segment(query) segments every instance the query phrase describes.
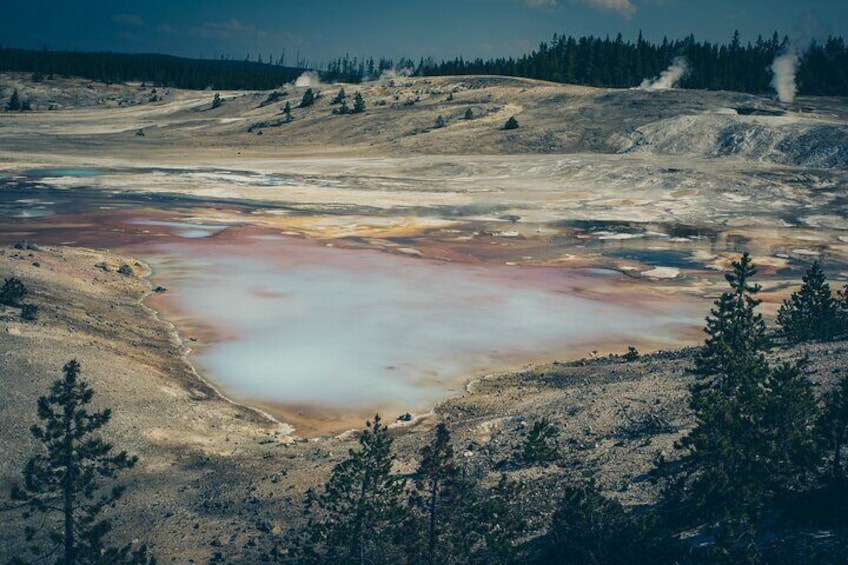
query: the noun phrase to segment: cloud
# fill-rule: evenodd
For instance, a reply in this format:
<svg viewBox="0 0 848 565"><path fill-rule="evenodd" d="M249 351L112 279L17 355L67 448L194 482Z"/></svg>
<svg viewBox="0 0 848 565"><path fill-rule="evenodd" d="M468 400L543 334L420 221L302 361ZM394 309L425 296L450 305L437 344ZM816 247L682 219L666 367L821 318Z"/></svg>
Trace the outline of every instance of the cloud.
<svg viewBox="0 0 848 565"><path fill-rule="evenodd" d="M134 14L117 14L112 16L112 20L120 24L132 27L143 27L144 23L143 19L139 16Z"/></svg>
<svg viewBox="0 0 848 565"><path fill-rule="evenodd" d="M629 0L582 0L588 5L601 10L615 13L624 18L628 19L634 15L636 11L636 6Z"/></svg>
<svg viewBox="0 0 848 565"><path fill-rule="evenodd" d="M557 6L557 0L523 0L525 5L529 7L536 8L542 7L553 8Z"/></svg>

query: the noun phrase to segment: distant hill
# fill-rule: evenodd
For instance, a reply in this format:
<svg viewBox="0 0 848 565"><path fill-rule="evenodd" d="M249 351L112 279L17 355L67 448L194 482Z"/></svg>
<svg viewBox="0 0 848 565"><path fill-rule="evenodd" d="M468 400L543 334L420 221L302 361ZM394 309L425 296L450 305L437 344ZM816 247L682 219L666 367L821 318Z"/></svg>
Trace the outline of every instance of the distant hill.
<svg viewBox="0 0 848 565"><path fill-rule="evenodd" d="M138 81L153 85L187 89L256 90L269 90L296 79L304 69L248 61L191 59L159 54L135 54L104 52L83 52L17 49L0 47L0 72L32 72L35 79L51 76L74 76L107 83Z"/></svg>

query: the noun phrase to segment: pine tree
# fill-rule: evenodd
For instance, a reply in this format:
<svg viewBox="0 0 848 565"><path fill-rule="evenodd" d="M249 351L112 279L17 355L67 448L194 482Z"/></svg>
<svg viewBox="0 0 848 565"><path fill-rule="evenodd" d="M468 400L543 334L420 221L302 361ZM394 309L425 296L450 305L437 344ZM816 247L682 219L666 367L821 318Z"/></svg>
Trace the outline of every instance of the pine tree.
<svg viewBox="0 0 848 565"><path fill-rule="evenodd" d="M474 117L473 111L471 108L467 108L464 115L464 119L467 120L472 120Z"/></svg>
<svg viewBox="0 0 848 565"><path fill-rule="evenodd" d="M287 101L283 109L283 113L285 117L287 122L292 120L293 119L292 114L291 102Z"/></svg>
<svg viewBox="0 0 848 565"><path fill-rule="evenodd" d="M646 563L645 557L650 554L652 562L662 562L650 540L648 524L614 500L604 496L593 480L583 484L569 484L564 487L561 501L553 516L551 525L544 539L544 549L540 564L573 565L610 563L621 564Z"/></svg>
<svg viewBox="0 0 848 565"><path fill-rule="evenodd" d="M770 342L766 335L766 327L761 315L755 311L762 301L754 297L761 289L761 285L749 282L758 273L747 251L739 260L732 263L732 272L724 275L732 290L723 293L714 303L714 307L707 318L704 330L708 337L695 359L696 366L695 371L699 376L717 378L719 388L730 393L750 367L764 363L763 354L770 346Z"/></svg>
<svg viewBox="0 0 848 565"><path fill-rule="evenodd" d="M331 100L330 104L335 105L335 104L339 104L347 99L347 96L345 92L344 88L340 88L340 89L336 96Z"/></svg>
<svg viewBox="0 0 848 565"><path fill-rule="evenodd" d="M520 548L518 542L527 532L528 525L527 520L528 515L523 506L525 486L521 483L510 479L504 473L496 485L482 496L474 511L475 528L479 533L483 546L474 553L474 562L491 564L507 564L519 562Z"/></svg>
<svg viewBox="0 0 848 565"><path fill-rule="evenodd" d="M315 94L312 88L307 88L302 97L299 107L301 108L305 108L309 107L313 105L315 101Z"/></svg>
<svg viewBox="0 0 848 565"><path fill-rule="evenodd" d="M359 439L360 449L350 449L348 458L335 467L321 494L308 496L307 507L310 513L307 527L308 543L301 561L321 563L343 563L358 564L390 562L392 557L398 550L395 546L395 535L405 516L401 498L406 484L392 473L394 457L391 451L392 441L378 414L373 423L368 422Z"/></svg>
<svg viewBox="0 0 848 565"><path fill-rule="evenodd" d="M801 490L810 484L822 458L815 431L816 417L818 410L816 399L813 393L812 384L805 374L806 359L794 364L784 362L771 370L767 380L763 397L764 401L758 426L763 432L757 451L762 454L761 462L766 465L765 475L767 479L768 495L774 497Z"/></svg>
<svg viewBox="0 0 848 565"><path fill-rule="evenodd" d="M530 430L526 435L523 443L516 452L516 460L528 465L540 465L545 466L559 461L560 457L558 442L559 431L546 416L534 422Z"/></svg>
<svg viewBox="0 0 848 565"><path fill-rule="evenodd" d="M503 127L504 130L509 130L516 129L520 126L517 120L514 116L511 116L505 123Z"/></svg>
<svg viewBox="0 0 848 565"><path fill-rule="evenodd" d="M819 435L822 439L829 460L828 479L833 482L848 490L848 469L845 452L848 448L848 377L843 377L837 387L827 393L824 397L824 407L818 423Z"/></svg>
<svg viewBox="0 0 848 565"><path fill-rule="evenodd" d="M54 382L49 395L40 397L38 403L38 416L42 423L31 428L32 435L46 451L29 459L23 472L23 484L13 487L12 499L25 509L25 518L32 519L37 526L28 526L25 531L27 541L33 541L41 530L46 529L48 546L36 542L28 549L38 558L58 551L61 555L55 562L62 565L97 563L144 563L148 561L145 548L133 553L129 545L118 548L105 545L104 538L112 528L109 520L100 518L101 511L117 503L125 490L122 486L105 487L100 481L114 479L120 471L132 468L138 460L124 452L113 453L112 446L95 434L111 420L111 412L108 408L97 412L89 413L86 407L92 400L94 393L87 383L79 379L80 364L73 359L63 366L64 377Z"/></svg>
<svg viewBox="0 0 848 565"><path fill-rule="evenodd" d="M354 98L354 105L351 113L357 114L365 112L366 106L364 99L361 94L362 93L357 92Z"/></svg>
<svg viewBox="0 0 848 565"><path fill-rule="evenodd" d="M777 323L788 340L796 343L814 340L824 340L831 339L844 331L845 323L824 273L818 261L815 261L804 276L801 288L785 301L778 312Z"/></svg>
<svg viewBox="0 0 848 565"><path fill-rule="evenodd" d="M696 359L696 370L703 378L691 387L691 407L696 418L696 426L677 446L685 453L668 468L677 478L666 491L667 501L687 518L718 523L725 531L738 532L749 531L752 523L778 494L800 488L815 466L816 456L813 429L814 402L809 381L803 373L803 364L785 364L773 369L766 362L764 353L769 345L761 315L755 311L760 302L752 296L761 288L750 280L756 271L747 254L733 263L733 272L725 276L732 289L715 302L705 329L708 337Z"/></svg>
<svg viewBox="0 0 848 565"><path fill-rule="evenodd" d="M211 107L212 109L216 109L220 107L221 106L223 102L221 97L219 93L215 93L212 103Z"/></svg>
<svg viewBox="0 0 848 565"><path fill-rule="evenodd" d="M440 423L436 428L433 440L421 449L421 459L409 497L409 516L404 528L406 555L409 562L433 564L442 563L464 563L469 557L474 537L473 516L478 493L475 485L465 475L455 460L449 432L444 424Z"/></svg>
<svg viewBox="0 0 848 565"><path fill-rule="evenodd" d="M19 94L17 89L14 90L6 106L6 111L19 111L22 109L22 105Z"/></svg>

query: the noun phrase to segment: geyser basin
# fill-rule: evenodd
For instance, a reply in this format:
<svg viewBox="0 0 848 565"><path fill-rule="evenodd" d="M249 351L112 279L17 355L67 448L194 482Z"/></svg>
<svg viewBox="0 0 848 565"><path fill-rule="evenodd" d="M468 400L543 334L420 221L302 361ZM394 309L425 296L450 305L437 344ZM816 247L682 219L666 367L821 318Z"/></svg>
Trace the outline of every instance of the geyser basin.
<svg viewBox="0 0 848 565"><path fill-rule="evenodd" d="M625 283L562 269L477 266L400 257L370 250L342 250L307 241L284 237L234 241L215 238L164 244L155 247L156 278L172 291L159 298L182 326L211 330L210 344L196 353L196 361L213 382L234 398L287 412L301 410L314 414L366 415L375 410L425 410L478 372L514 366L530 361L575 356L605 345L624 352L628 343L679 344L681 327L692 328L699 324L703 308L673 300L603 300L584 289Z"/></svg>

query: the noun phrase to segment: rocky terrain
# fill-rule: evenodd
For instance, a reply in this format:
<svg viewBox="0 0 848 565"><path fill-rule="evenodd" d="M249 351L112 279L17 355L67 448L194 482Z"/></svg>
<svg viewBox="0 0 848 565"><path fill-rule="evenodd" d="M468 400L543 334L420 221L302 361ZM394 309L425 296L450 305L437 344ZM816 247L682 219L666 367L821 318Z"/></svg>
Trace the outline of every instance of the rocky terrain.
<svg viewBox="0 0 848 565"><path fill-rule="evenodd" d="M762 267L771 314L812 257L823 257L837 280L848 277L846 209L848 103L839 99L803 99L789 107L761 97L723 92L604 90L494 77L404 78L344 87L350 96L361 91L368 105L365 114L334 116L329 101L341 85L316 86L322 93L314 107L294 109L291 123L281 117L286 100L296 107L306 88L286 85L279 92L222 92L223 105L211 109L213 92L178 91L141 85L102 85L64 79L32 83L27 75L0 76L0 101L16 88L32 101L35 113L0 114L0 190L81 191L188 199L205 205L168 212L190 222L250 226L351 246L457 261L609 268L628 275L656 296L700 296L705 316L730 258L748 248ZM117 447L139 455L140 465L125 477L129 490L113 517L121 537L148 543L161 562L259 562L297 521L304 491L319 484L354 444L354 434L303 439L287 424L224 398L187 363L185 338L144 303L154 286L145 278L151 267L133 257L80 247L38 245L39 237L61 244L66 233L98 227L98 217L78 210L52 215L54 223L20 216L18 203L3 218L0 276L24 280L40 310L36 322L22 322L17 308L0 308L0 488L9 489L33 448L27 428L35 422L35 402L75 356L96 393L96 405L112 407L115 416L107 431ZM546 489L561 475L594 474L607 492L629 504L649 502L656 493L644 474L692 424L686 405L692 349L646 355L629 363L618 357L555 362L473 380L464 394L439 403L430 414L394 424L399 472L409 472L436 422L446 422L467 465L490 472L503 468L530 422L547 415L562 429L563 466L509 470L537 485L528 500L536 527L542 528L555 500ZM791 359L809 352L814 379L825 387L842 374L848 343L837 342L775 352ZM11 547L21 534L20 523L5 519L0 527L0 547ZM95 241L129 239L124 225L108 223ZM43 172L61 168L97 170L89 177ZM517 130L500 129L510 115L521 123ZM37 245L9 245L24 238Z"/></svg>
<svg viewBox="0 0 848 565"><path fill-rule="evenodd" d="M2 312L0 422L4 456L0 473L4 490L13 483L35 446L26 429L35 422L35 403L71 357L81 361L84 377L96 391L95 406L110 406L115 413L107 435L116 446L140 456L140 465L123 478L130 489L113 516L121 536L149 543L161 562L206 562L218 555L227 562L255 563L283 543L285 531L297 523L304 490L319 485L356 442L353 433L301 441L290 428L251 409L230 404L199 378L181 355L182 346L171 325L161 320L141 302L151 291L143 266L132 259L79 248L16 249L6 246L0 255L0 272L22 278L34 293L30 300L41 308L37 322L20 322L16 308L4 307ZM647 476L659 454L670 454L674 443L693 423L686 407L692 349L647 355L629 362L618 356L533 366L517 372L493 374L469 383L467 394L440 403L431 414L393 424L399 472L411 472L418 463L418 451L436 422L445 422L452 432L459 453L469 468L492 472L506 468L532 485L527 503L533 524L542 529L556 499L546 489L564 477L594 476L610 494L629 504L649 503L656 493ZM519 469L508 464L528 425L544 416L558 424L563 461L558 467ZM813 379L826 388L842 375L848 343L841 342L775 351L781 359L810 354ZM12 547L21 534L19 522L4 520L0 533L3 547ZM122 265L130 265L131 275L117 272Z"/></svg>

